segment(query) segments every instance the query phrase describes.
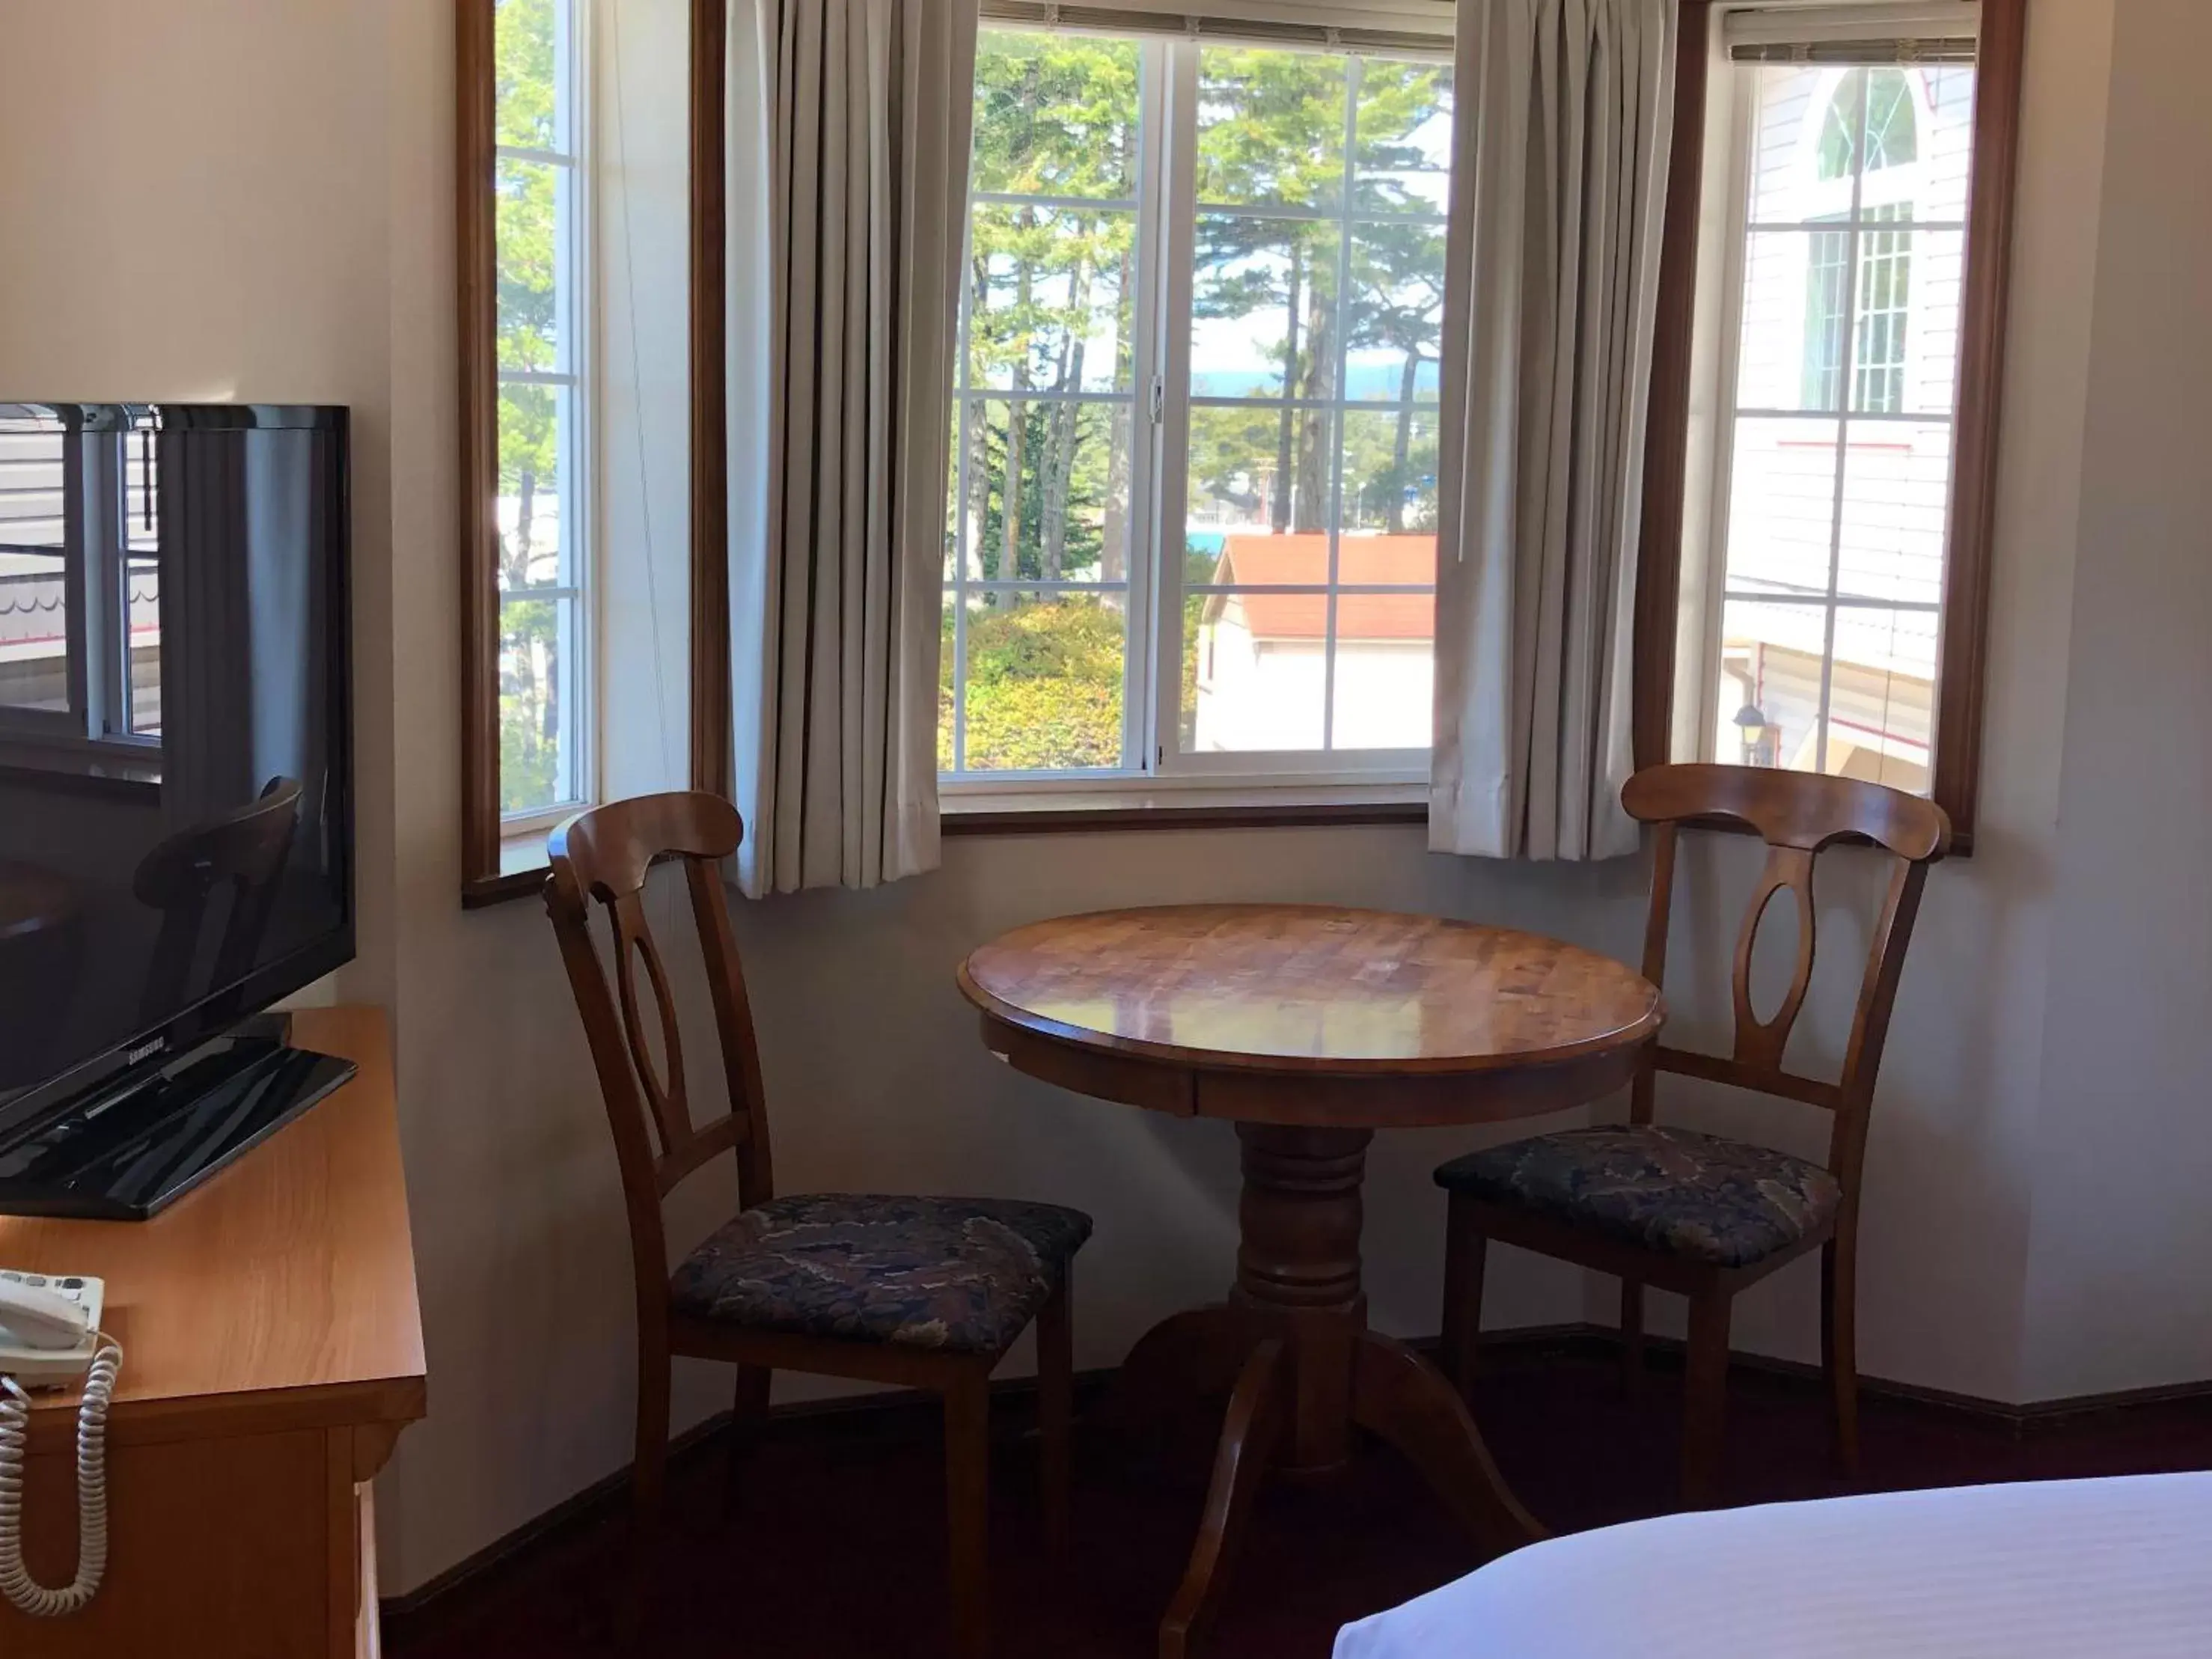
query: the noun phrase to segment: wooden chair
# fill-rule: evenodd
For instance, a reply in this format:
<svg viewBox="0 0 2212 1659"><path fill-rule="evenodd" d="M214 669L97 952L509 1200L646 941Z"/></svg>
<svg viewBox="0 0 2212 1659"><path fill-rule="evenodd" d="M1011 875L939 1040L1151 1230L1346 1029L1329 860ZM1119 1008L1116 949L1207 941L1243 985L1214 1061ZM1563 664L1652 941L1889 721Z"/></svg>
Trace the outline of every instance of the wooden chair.
<svg viewBox="0 0 2212 1659"><path fill-rule="evenodd" d="M202 937L219 891L229 893L229 909L205 985L234 984L252 968L264 938L296 829L301 787L295 779L270 777L256 800L215 820L175 833L149 851L134 874L133 894L141 903L162 913L162 920L142 996L141 1016L149 1024L167 1018L188 1000Z"/></svg>
<svg viewBox="0 0 2212 1659"><path fill-rule="evenodd" d="M1629 1124L1566 1131L1485 1150L1444 1164L1434 1178L1450 1193L1443 1315L1444 1364L1464 1390L1471 1381L1478 1334L1486 1243L1492 1238L1620 1276L1624 1356L1632 1385L1641 1369L1644 1286L1653 1285L1690 1298L1683 1475L1685 1499L1699 1506L1714 1501L1723 1447L1731 1298L1742 1289L1817 1247L1823 1254L1823 1357L1832 1395L1837 1455L1848 1471L1857 1466L1853 1269L1862 1166L1870 1099L1927 868L1949 850L1948 817L1931 802L1875 784L1819 775L1704 763L1652 768L1631 778L1622 799L1632 815L1658 828L1642 972L1663 984L1679 825L1698 819L1733 819L1753 828L1769 845L1768 857L1738 935L1733 968L1734 1049L1724 1058L1654 1045L1632 1085ZM1839 1080L1830 1084L1784 1071L1782 1054L1807 994L1814 954L1814 865L1821 849L1845 838L1872 842L1895 860L1870 945ZM1759 1146L1654 1124L1655 1074L1662 1070L1751 1089L1828 1109L1833 1121L1825 1167ZM1795 902L1799 939L1791 981L1770 1019L1754 1013L1749 988L1753 944L1771 901L1785 890Z"/></svg>
<svg viewBox="0 0 2212 1659"><path fill-rule="evenodd" d="M728 801L705 793L675 793L623 801L584 812L552 833L546 898L608 1109L627 1205L635 1284L639 1371L634 1493L642 1538L657 1520L664 1489L672 1355L726 1360L738 1367L733 1416L740 1447L766 1413L774 1368L933 1389L945 1397L953 1644L963 1659L987 1652L988 1377L1022 1330L1036 1321L1046 1528L1055 1547L1066 1539L1072 1380L1069 1282L1073 1257L1092 1229L1089 1217L1060 1206L1009 1201L821 1194L775 1198L759 1056L720 871L743 836L742 818ZM665 858L681 860L701 940L732 1111L704 1125L691 1121L678 1024L662 957L647 927L644 889L648 867ZM735 1158L740 1213L680 1262L670 1262L661 1203L683 1180L726 1152ZM612 991L591 934L590 900L610 913L614 949ZM653 1009L641 1005L639 962Z"/></svg>

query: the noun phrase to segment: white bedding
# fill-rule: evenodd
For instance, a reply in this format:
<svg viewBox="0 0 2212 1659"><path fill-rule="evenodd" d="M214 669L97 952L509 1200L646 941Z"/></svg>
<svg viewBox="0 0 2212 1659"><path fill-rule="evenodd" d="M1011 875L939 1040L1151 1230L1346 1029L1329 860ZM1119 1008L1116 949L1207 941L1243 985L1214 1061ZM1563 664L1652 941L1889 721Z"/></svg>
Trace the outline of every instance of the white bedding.
<svg viewBox="0 0 2212 1659"><path fill-rule="evenodd" d="M1534 1544L1398 1608L1345 1626L1335 1641L1338 1659L2212 1659L2212 1474L2026 1483L1875 1495L1663 1517Z"/></svg>

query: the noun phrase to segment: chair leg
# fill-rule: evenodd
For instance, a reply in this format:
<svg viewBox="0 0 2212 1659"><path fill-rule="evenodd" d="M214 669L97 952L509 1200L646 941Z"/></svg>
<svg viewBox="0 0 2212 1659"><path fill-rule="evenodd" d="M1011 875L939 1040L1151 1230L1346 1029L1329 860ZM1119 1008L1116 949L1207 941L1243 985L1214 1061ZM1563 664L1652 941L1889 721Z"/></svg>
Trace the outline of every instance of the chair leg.
<svg viewBox="0 0 2212 1659"><path fill-rule="evenodd" d="M1037 1362L1040 1454L1046 1542L1056 1559L1064 1558L1067 1549L1070 1519L1070 1446L1073 1413L1073 1351L1069 1277L1064 1271L1059 1285L1037 1317Z"/></svg>
<svg viewBox="0 0 2212 1659"><path fill-rule="evenodd" d="M1440 1351L1442 1368L1464 1398L1469 1395L1475 1375L1480 1336L1487 1240L1476 1226L1471 1206L1455 1193L1449 1202Z"/></svg>
<svg viewBox="0 0 2212 1659"><path fill-rule="evenodd" d="M1682 1473L1682 1497L1686 1504L1695 1509L1714 1506L1719 1496L1724 1447L1730 1301L1723 1292L1711 1290L1693 1296L1690 1305L1688 1350L1685 1388L1685 1425Z"/></svg>
<svg viewBox="0 0 2212 1659"><path fill-rule="evenodd" d="M634 1511L642 1531L658 1521L665 1493L669 1423L672 1358L665 1344L640 1342L636 1411L636 1431L632 1481Z"/></svg>
<svg viewBox="0 0 2212 1659"><path fill-rule="evenodd" d="M1855 1479L1860 1471L1855 1328L1855 1240L1840 1235L1822 1247L1823 1363L1832 1394L1833 1449L1838 1468L1845 1477Z"/></svg>
<svg viewBox="0 0 2212 1659"><path fill-rule="evenodd" d="M988 1650L988 1578L989 1399L987 1372L979 1368L965 1371L946 1390L944 1401L948 1507L951 1606L953 1653L960 1659L983 1659Z"/></svg>
<svg viewBox="0 0 2212 1659"><path fill-rule="evenodd" d="M726 1470L725 1515L734 1515L741 1497L744 1468L756 1447L769 1410L773 1373L772 1367L740 1364L736 1365L728 1456Z"/></svg>
<svg viewBox="0 0 2212 1659"><path fill-rule="evenodd" d="M647 1627L653 1600L656 1544L665 1498L672 1360L660 1329L641 1330L637 1389L636 1431L632 1476L633 1519L629 1580L618 1601L617 1638L619 1651L628 1655L647 1651Z"/></svg>
<svg viewBox="0 0 2212 1659"><path fill-rule="evenodd" d="M1640 1281L1626 1278L1621 1280L1620 1320L1624 1389L1631 1399L1640 1398L1644 1372L1644 1287Z"/></svg>

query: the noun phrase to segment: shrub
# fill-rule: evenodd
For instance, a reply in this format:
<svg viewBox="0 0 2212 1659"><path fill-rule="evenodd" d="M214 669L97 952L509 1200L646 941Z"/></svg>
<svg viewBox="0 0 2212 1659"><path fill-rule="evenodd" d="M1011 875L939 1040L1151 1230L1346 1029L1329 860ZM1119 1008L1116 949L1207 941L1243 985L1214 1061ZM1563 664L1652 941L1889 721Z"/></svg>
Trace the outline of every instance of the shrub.
<svg viewBox="0 0 2212 1659"><path fill-rule="evenodd" d="M1118 766L1121 761L1125 622L1122 612L1090 598L1047 598L994 608L970 610L966 625L967 684L966 766L975 772ZM945 618L940 678L939 763L951 765L954 664L953 618Z"/></svg>

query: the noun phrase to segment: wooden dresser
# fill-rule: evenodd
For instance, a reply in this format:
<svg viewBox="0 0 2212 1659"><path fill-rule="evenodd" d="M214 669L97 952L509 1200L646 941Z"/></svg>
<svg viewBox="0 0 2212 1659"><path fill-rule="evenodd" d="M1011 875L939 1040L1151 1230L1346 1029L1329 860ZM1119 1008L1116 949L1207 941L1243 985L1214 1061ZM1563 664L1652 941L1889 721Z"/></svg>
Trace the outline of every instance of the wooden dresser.
<svg viewBox="0 0 2212 1659"><path fill-rule="evenodd" d="M295 1016L294 1042L355 1060L357 1078L150 1222L129 1224L0 1218L0 1267L100 1275L106 1282L105 1326L125 1352L110 1427L111 1553L105 1583L91 1606L71 1619L30 1620L0 1601L0 1655L298 1659L377 1653L372 1480L404 1427L425 1413L425 1367L398 1135L388 1030L380 1009L302 1010ZM43 1583L64 1584L75 1571L74 1394L35 1396L25 1531L29 1566Z"/></svg>

